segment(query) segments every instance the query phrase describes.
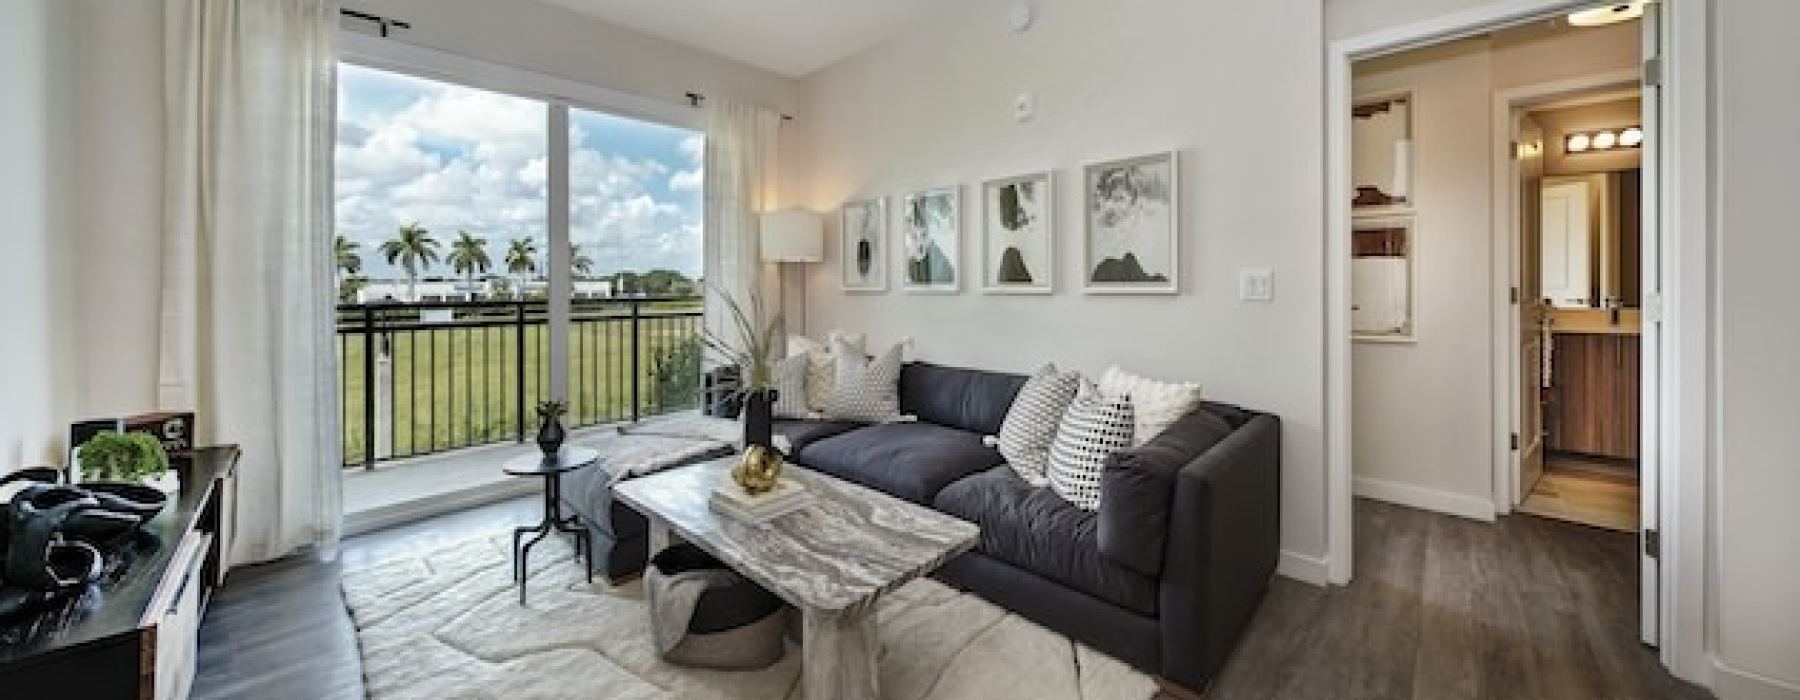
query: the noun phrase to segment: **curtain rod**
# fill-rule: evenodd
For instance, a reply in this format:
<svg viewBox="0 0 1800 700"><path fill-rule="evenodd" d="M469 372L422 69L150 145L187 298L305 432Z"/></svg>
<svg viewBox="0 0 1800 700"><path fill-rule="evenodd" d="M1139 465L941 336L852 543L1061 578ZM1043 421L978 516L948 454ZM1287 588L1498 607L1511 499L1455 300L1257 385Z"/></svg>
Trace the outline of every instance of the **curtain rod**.
<svg viewBox="0 0 1800 700"><path fill-rule="evenodd" d="M411 29L410 23L400 20L393 19L349 9L340 9L340 15L355 19L373 22L379 26L381 38L389 38L390 28Z"/></svg>
<svg viewBox="0 0 1800 700"><path fill-rule="evenodd" d="M701 107L706 99L705 95L701 93L689 91L684 93L690 107L698 108ZM793 121L795 118L784 113L779 115L782 121Z"/></svg>

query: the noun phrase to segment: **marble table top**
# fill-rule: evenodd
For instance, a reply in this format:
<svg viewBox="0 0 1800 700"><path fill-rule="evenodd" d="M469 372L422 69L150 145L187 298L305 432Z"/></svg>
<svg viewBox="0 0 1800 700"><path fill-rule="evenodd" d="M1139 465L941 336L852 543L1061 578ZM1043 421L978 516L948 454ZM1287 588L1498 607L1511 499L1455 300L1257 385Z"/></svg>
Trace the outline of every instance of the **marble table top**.
<svg viewBox="0 0 1800 700"><path fill-rule="evenodd" d="M799 608L828 613L863 613L879 596L971 549L978 540L977 525L846 481L788 464L781 477L801 482L813 501L803 508L762 523L745 522L713 511L707 502L715 486L730 483L729 471L739 458L732 456L625 481L615 487L616 498L669 528L683 539L704 549L741 574Z"/></svg>

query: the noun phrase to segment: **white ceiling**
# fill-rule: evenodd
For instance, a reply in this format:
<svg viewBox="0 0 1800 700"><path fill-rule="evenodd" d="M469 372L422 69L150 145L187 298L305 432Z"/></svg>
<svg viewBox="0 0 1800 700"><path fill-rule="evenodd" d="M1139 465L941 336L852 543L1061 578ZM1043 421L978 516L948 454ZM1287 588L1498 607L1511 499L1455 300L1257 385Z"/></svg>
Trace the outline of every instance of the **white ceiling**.
<svg viewBox="0 0 1800 700"><path fill-rule="evenodd" d="M881 43L952 4L956 0L543 0L602 20L693 47L790 77L800 77Z"/></svg>

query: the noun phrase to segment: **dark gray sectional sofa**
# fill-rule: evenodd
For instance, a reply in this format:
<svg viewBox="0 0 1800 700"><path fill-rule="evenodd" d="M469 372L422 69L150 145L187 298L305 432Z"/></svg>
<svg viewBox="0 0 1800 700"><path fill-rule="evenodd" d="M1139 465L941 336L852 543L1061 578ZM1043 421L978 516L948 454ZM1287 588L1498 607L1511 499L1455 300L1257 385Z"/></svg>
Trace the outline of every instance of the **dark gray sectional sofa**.
<svg viewBox="0 0 1800 700"><path fill-rule="evenodd" d="M919 421L873 425L808 421L777 421L776 430L790 439L796 463L976 522L981 528L980 546L941 568L936 577L1189 690L1202 691L1219 670L1256 609L1275 570L1279 544L1280 424L1274 415L1208 402L1144 445L1113 455L1103 476L1103 500L1098 512L1078 509L1046 488L1029 487L982 438L997 433L1026 376L915 362L903 368L900 387L901 409Z"/></svg>
<svg viewBox="0 0 1800 700"><path fill-rule="evenodd" d="M900 383L901 410L918 421L872 425L818 421L777 421L774 428L792 443L792 462L975 522L982 528L979 547L944 566L935 576L1190 691L1202 691L1218 672L1260 602L1276 566L1279 538L1280 424L1276 416L1209 401L1142 446L1113 455L1103 475L1103 502L1097 511L1080 510L1048 490L1027 485L982 438L997 433L1026 376L916 362L903 367ZM603 564L614 579L643 568L642 517L613 503L608 529L621 539Z"/></svg>

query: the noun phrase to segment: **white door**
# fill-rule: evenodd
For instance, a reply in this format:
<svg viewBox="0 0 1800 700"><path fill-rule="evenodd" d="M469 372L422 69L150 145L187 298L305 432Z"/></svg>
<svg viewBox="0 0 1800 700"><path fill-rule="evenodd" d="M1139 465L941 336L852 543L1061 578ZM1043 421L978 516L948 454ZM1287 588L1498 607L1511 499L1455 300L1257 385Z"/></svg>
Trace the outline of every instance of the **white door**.
<svg viewBox="0 0 1800 700"><path fill-rule="evenodd" d="M1519 483L1515 485L1513 505L1520 505L1530 494L1544 470L1543 396L1548 358L1548 311L1542 303L1540 254L1542 238L1540 234L1543 160L1541 147L1534 152L1516 157L1518 197L1518 283L1514 301L1517 314L1519 346L1517 400L1519 411L1515 427ZM1541 127L1527 115L1519 115L1516 143L1541 144L1544 138Z"/></svg>
<svg viewBox="0 0 1800 700"><path fill-rule="evenodd" d="M1660 81L1647 74L1642 91L1641 200L1641 274L1642 284L1640 444L1640 474L1641 640L1646 644L1660 646L1661 569L1658 557L1660 546L1660 487L1663 462L1660 455L1661 395L1660 359L1662 352L1663 267L1660 252L1660 155ZM1649 2L1642 19L1644 65L1660 64L1660 2Z"/></svg>
<svg viewBox="0 0 1800 700"><path fill-rule="evenodd" d="M1586 181L1569 181L1543 185L1541 203L1541 276L1542 294L1553 306L1579 308L1591 306L1590 247L1590 187Z"/></svg>

